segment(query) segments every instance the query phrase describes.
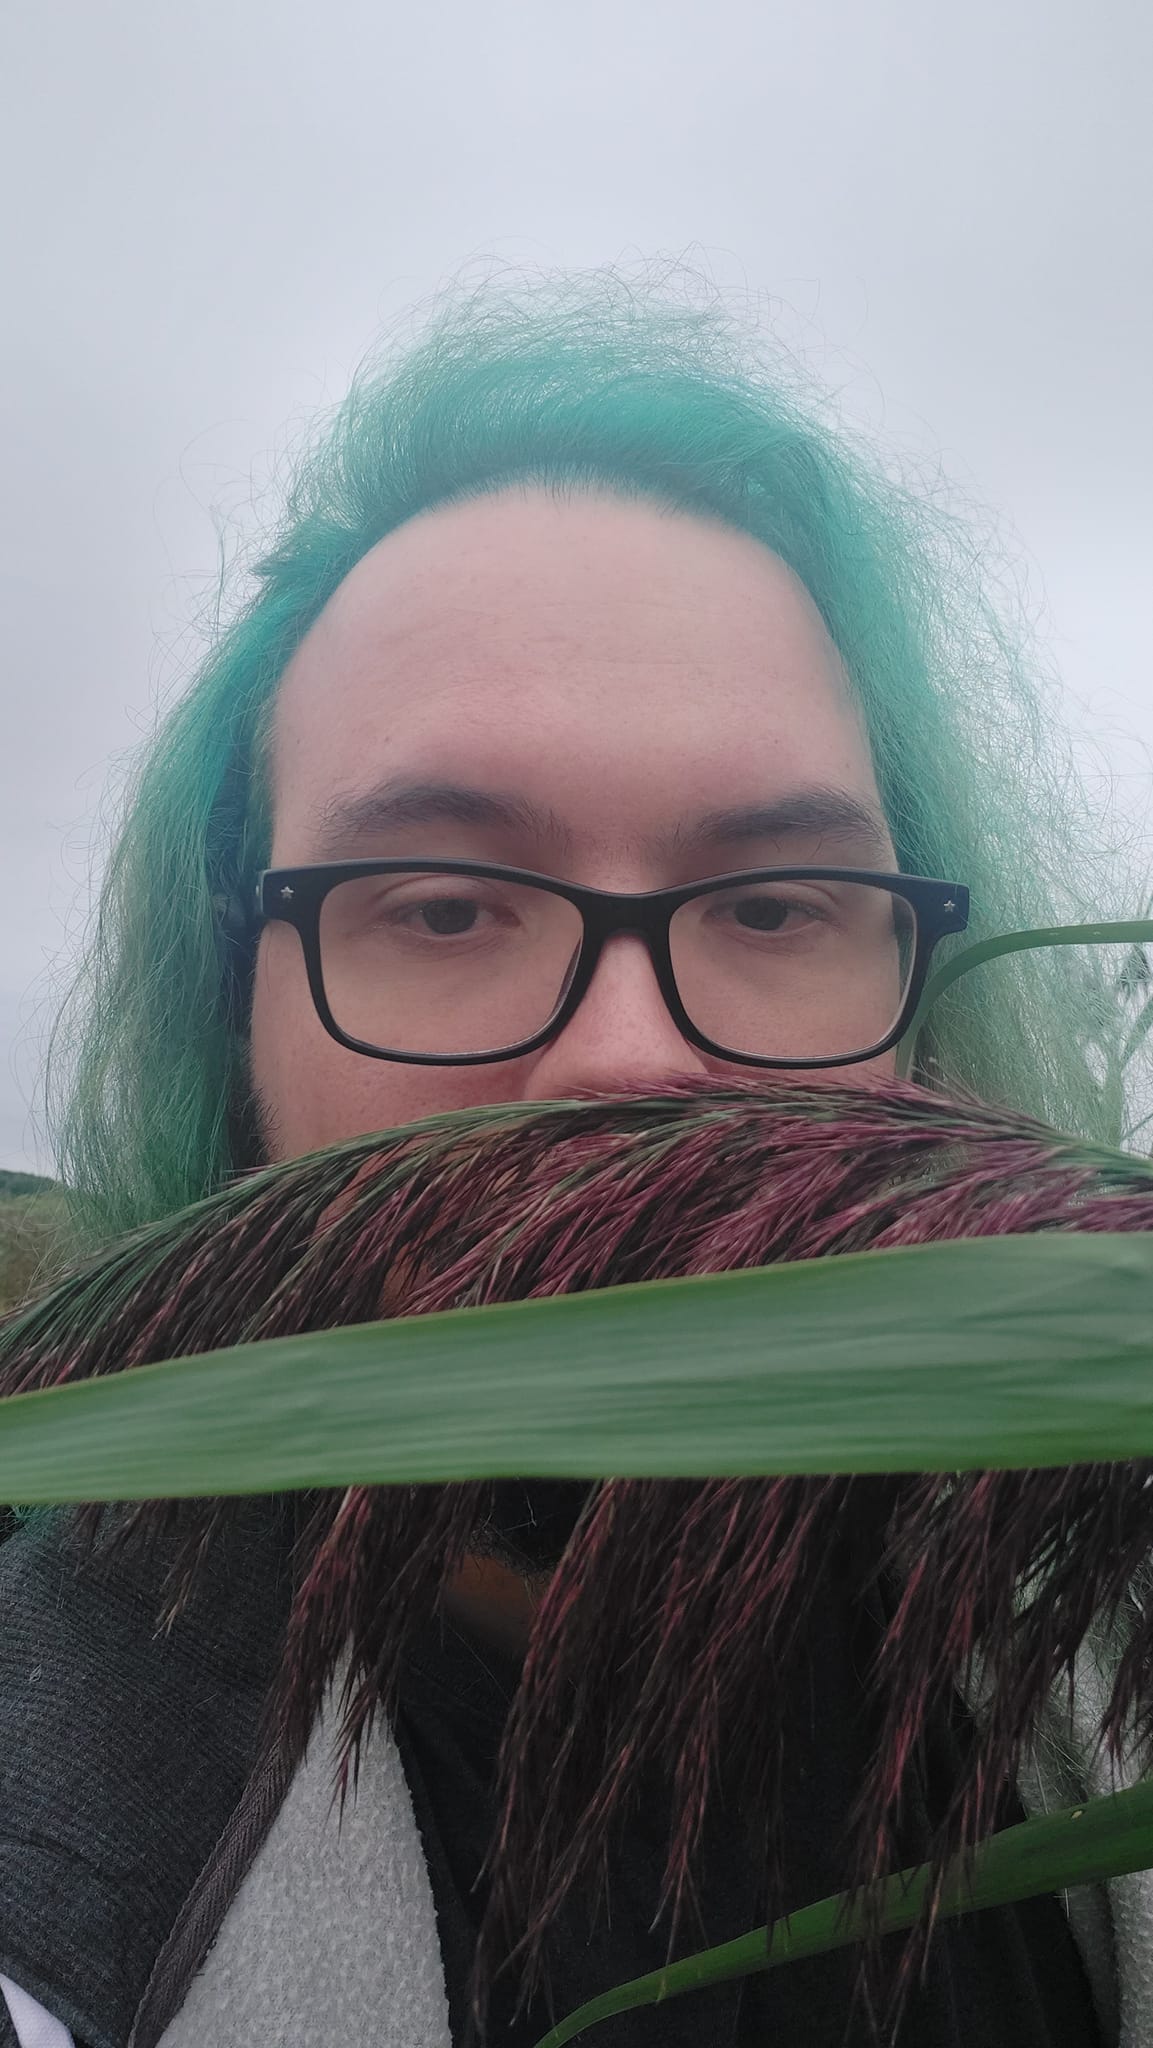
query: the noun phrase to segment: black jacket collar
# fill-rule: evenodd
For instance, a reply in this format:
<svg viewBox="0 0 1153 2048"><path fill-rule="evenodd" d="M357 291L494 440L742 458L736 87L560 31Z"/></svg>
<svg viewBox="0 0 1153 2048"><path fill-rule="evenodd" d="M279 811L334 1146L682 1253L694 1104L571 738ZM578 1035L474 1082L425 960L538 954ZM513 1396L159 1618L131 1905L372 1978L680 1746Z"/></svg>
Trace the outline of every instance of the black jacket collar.
<svg viewBox="0 0 1153 2048"><path fill-rule="evenodd" d="M246 1785L254 1763L261 1712L275 1671L289 1605L289 1513L272 1499L230 1503L188 1607L168 1633L158 1632L171 1545L140 1554L85 1553L66 1510L25 1522L0 1551L0 1968L54 2013L86 2048L124 2048L157 1958Z"/></svg>

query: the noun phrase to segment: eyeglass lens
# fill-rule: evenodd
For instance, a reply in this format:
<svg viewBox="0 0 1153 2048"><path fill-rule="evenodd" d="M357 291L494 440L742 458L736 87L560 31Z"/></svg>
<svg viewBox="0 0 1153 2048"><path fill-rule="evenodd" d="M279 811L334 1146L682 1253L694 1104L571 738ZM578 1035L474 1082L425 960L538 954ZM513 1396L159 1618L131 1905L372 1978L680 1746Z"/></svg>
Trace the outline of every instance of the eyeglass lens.
<svg viewBox="0 0 1153 2048"><path fill-rule="evenodd" d="M323 899L319 924L321 970L329 1008L342 1033L380 1050L450 1056L512 1048L544 1030L559 1009L577 966L583 927L579 909L563 897L532 886L456 874L392 872L340 882ZM893 1028L905 1000L915 949L915 913L906 900L872 884L814 879L739 884L693 898L673 913L669 949L680 999L698 1031L729 1051L777 1058L846 1057L875 1046Z"/></svg>

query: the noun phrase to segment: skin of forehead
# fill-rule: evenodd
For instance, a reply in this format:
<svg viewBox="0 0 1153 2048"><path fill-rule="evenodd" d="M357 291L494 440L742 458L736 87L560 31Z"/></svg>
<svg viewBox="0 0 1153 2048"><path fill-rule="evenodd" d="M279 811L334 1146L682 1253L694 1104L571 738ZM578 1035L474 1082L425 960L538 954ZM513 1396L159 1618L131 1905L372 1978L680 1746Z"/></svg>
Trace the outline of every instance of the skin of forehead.
<svg viewBox="0 0 1153 2048"><path fill-rule="evenodd" d="M357 565L302 645L285 677L273 735L274 865L314 860L318 813L397 774L522 794L561 815L574 837L567 860L543 846L428 825L403 844L356 849L490 858L538 868L593 887L636 892L758 862L751 844L729 861L714 848L664 864L644 840L689 816L826 784L878 802L867 743L847 691L838 656L808 595L779 560L742 533L642 503L512 492L431 512L390 536ZM580 1008L561 1033L539 1050L491 1065L434 1067L370 1060L332 1041L314 1013L297 933L275 921L261 933L254 982L248 1069L266 1158L280 1159L448 1110L494 1102L557 1100L623 1086L654 1093L673 1076L753 1072L687 1044L667 1011L641 941L623 934L608 944Z"/></svg>
<svg viewBox="0 0 1153 2048"><path fill-rule="evenodd" d="M747 534L643 502L588 496L565 501L526 489L436 509L388 536L356 565L307 636L283 679L272 731L275 863L310 858L309 832L323 804L399 769L530 793L558 810L598 859L643 863L643 835L717 803L764 799L815 780L877 798L868 748L836 650L808 594L782 562Z"/></svg>

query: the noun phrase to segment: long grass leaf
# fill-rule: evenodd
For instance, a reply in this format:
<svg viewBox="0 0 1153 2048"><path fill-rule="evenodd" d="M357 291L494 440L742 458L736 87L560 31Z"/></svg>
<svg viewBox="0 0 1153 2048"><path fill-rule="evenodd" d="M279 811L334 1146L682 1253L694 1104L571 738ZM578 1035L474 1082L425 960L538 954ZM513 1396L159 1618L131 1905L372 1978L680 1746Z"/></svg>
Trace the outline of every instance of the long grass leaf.
<svg viewBox="0 0 1153 2048"><path fill-rule="evenodd" d="M27 1504L269 1492L299 1488L508 1476L703 1476L1043 1467L1153 1455L1153 1235L1059 1233L941 1243L434 1314L269 1340L0 1401L0 1500Z"/></svg>
<svg viewBox="0 0 1153 2048"><path fill-rule="evenodd" d="M968 1878L962 1872L946 1883L939 1911L946 1918L1153 1867L1153 1779L1114 1795L1030 1820L993 1836L974 1853ZM632 2009L847 1946L864 1933L863 1907L841 1894L816 1903L774 1924L768 1943L762 1928L619 1986L587 2002L550 2031L536 2048L564 2048L599 2022ZM927 1870L919 1865L887 1879L879 1920L886 1933L910 1928L919 1916L926 1896Z"/></svg>
<svg viewBox="0 0 1153 2048"><path fill-rule="evenodd" d="M1128 943L1135 946L1153 941L1153 918L1145 918L1033 929L999 934L961 949L930 974L912 1019L897 1049L896 1073L903 1077L910 1073L918 1035L935 1003L955 982L974 969L990 961L1016 953L1060 946Z"/></svg>

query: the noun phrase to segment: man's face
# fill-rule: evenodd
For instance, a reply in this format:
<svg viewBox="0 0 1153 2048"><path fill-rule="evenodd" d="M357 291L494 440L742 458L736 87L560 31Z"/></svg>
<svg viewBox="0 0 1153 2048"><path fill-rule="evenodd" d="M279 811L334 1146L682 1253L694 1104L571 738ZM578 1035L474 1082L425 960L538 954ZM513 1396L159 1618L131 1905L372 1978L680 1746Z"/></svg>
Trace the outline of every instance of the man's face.
<svg viewBox="0 0 1153 2048"><path fill-rule="evenodd" d="M747 535L648 504L595 495L562 502L539 489L503 493L424 514L385 539L352 570L303 642L282 680L272 734L273 866L369 857L450 857L502 862L600 889L641 892L739 869L796 862L895 869L866 741L835 649L806 591L777 558ZM673 1074L753 1076L758 1070L717 1059L688 1044L667 1012L643 941L630 934L609 941L580 1009L553 1042L528 1055L479 1067L420 1067L369 1058L334 1042L314 1013L297 932L276 922L262 932L254 986L251 1065L267 1157L278 1160L440 1111L498 1101L551 1100L622 1085L653 1093ZM542 833L441 820L385 829L372 814L372 793L399 780L456 784L528 801L551 818ZM877 828L792 831L769 838L693 841L693 824L705 814L737 806L764 806L808 792L842 792L876 812ZM870 1064L890 1072L892 1055Z"/></svg>

